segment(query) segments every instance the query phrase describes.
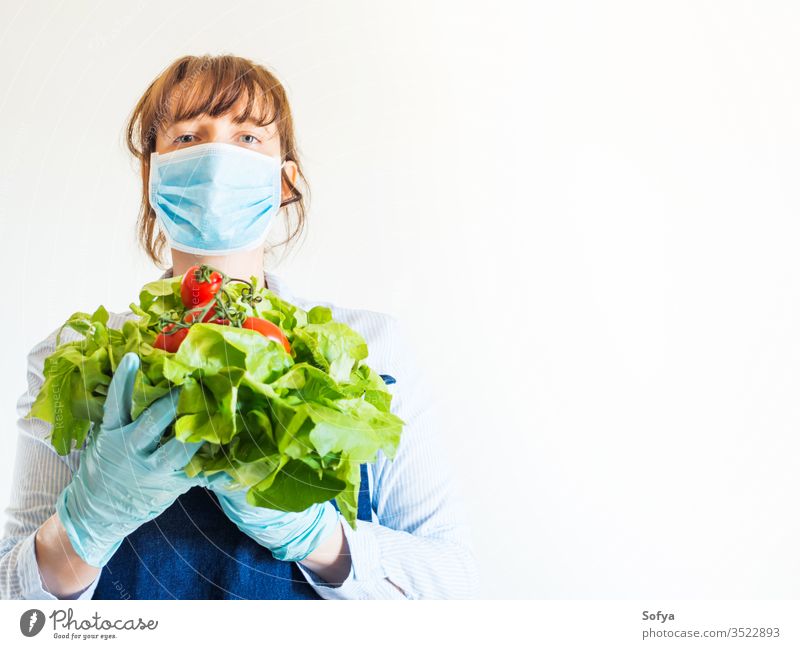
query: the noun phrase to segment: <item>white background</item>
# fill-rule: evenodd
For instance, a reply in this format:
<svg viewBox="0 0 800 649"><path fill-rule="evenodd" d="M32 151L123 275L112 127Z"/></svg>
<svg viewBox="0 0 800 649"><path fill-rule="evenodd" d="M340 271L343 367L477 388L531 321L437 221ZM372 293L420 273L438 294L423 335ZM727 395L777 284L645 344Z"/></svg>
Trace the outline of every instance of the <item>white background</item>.
<svg viewBox="0 0 800 649"><path fill-rule="evenodd" d="M447 414L445 434L478 545L485 598L799 597L800 537L796 501L800 480L800 288L798 207L800 64L800 4L789 2L342 2L72 2L0 4L0 206L5 316L0 322L4 358L0 378L0 500L7 501L15 444L16 400L25 388L25 352L76 310L125 309L142 284L161 273L137 250L134 229L140 193L136 169L121 144L124 121L158 71L180 55L227 52L253 58L275 70L288 91L313 196L307 238L280 266L272 267L298 294L395 314L406 322Z"/></svg>

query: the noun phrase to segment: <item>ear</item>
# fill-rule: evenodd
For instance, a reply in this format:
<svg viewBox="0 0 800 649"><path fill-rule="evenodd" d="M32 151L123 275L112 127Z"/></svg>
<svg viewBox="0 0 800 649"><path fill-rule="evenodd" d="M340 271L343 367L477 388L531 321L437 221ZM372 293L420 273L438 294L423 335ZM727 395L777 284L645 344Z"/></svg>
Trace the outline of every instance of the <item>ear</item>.
<svg viewBox="0 0 800 649"><path fill-rule="evenodd" d="M284 163L283 170L288 177L292 185L294 185L296 181L298 173L298 169L296 163L290 160ZM282 178L282 186L281 201L289 200L292 196L291 188L290 187L284 178Z"/></svg>

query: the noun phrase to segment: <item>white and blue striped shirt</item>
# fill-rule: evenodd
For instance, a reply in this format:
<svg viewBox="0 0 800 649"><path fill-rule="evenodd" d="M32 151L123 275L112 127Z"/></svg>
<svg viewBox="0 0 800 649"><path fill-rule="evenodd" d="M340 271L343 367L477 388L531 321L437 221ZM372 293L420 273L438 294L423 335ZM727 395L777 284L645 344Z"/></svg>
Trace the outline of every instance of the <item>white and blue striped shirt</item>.
<svg viewBox="0 0 800 649"><path fill-rule="evenodd" d="M344 522L343 528L350 550L352 567L348 578L338 587L328 586L314 573L298 563L298 567L319 596L328 599L461 599L477 597L479 576L473 546L440 436L441 422L431 390L404 333L401 323L391 315L367 310L342 308L325 301L311 301L291 294L280 277L265 272L267 285L284 299L306 310L318 304L330 307L335 319L346 323L362 335L368 344L369 356L365 362L378 373L394 376L398 381L387 388L393 393L391 411L406 421L395 458L389 461L381 451L368 472L373 513L373 521L358 521L356 531ZM34 539L38 529L54 512L55 502L80 462L80 449L65 456L58 455L49 441L50 424L36 418L24 419L43 384L43 360L55 350L55 331L32 348L28 356L28 390L18 399L17 448L11 499L6 511L7 520L0 546L0 596L4 599L57 599L43 587L36 562ZM136 317L131 311L110 314L109 327L120 328L125 320ZM75 598L91 599L99 578ZM78 339L77 333L64 329L61 342Z"/></svg>

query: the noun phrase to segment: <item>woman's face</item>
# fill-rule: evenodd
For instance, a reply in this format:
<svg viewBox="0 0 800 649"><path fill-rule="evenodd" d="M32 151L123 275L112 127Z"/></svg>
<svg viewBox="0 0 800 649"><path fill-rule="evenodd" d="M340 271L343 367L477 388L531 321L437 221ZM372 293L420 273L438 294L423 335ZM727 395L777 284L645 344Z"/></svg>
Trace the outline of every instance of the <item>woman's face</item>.
<svg viewBox="0 0 800 649"><path fill-rule="evenodd" d="M169 123L159 131L156 138L156 152L160 154L208 142L224 142L251 149L272 157L281 158L281 143L275 122L264 127L248 122L237 124L231 118L243 110L244 98L238 105L234 106L229 113L216 117L201 115L192 120ZM283 168L293 185L296 179L297 169L294 161L286 161ZM282 192L282 201L291 197L291 190L284 180Z"/></svg>

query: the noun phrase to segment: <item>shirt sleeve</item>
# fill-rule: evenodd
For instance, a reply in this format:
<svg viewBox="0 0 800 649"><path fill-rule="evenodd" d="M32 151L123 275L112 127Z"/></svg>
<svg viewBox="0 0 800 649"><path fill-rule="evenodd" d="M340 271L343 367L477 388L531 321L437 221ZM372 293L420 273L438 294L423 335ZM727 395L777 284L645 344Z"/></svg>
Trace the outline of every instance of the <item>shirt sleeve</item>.
<svg viewBox="0 0 800 649"><path fill-rule="evenodd" d="M7 518L0 544L0 599L31 599L52 600L59 599L46 590L41 578L35 552L35 535L41 525L54 513L56 499L71 479L72 471L67 461L59 455L47 440L50 424L36 418L24 419L43 384L43 361L55 348L54 334L32 349L28 357L28 389L17 401L17 443L10 501L5 511ZM91 599L100 575L84 590L68 599Z"/></svg>
<svg viewBox="0 0 800 649"><path fill-rule="evenodd" d="M438 413L434 393L420 369L403 327L396 318L388 316L390 323L390 372L398 381L389 387L393 394L391 411L406 421L395 458L390 460L380 452L374 467L373 505L378 521L357 521L356 531L343 521L343 527L351 558L351 572L338 588L325 583L319 575L298 563L299 568L315 591L324 599L467 599L476 597L479 589L479 576L470 531L466 526L463 506L455 487L450 463L441 440L442 419Z"/></svg>

